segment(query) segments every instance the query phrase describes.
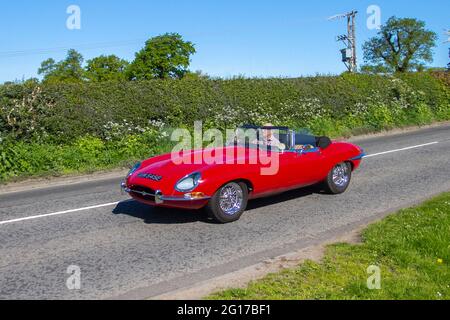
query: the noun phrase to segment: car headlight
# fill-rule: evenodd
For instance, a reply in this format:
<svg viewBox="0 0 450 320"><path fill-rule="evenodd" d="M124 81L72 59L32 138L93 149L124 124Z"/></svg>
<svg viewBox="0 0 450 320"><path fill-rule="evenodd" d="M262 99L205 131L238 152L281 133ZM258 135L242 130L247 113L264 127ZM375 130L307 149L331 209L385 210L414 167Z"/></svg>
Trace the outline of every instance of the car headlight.
<svg viewBox="0 0 450 320"><path fill-rule="evenodd" d="M199 181L201 180L201 174L199 173L194 173L190 175L189 175L178 181L175 187L176 190L180 192L189 192L193 190L199 185Z"/></svg>
<svg viewBox="0 0 450 320"><path fill-rule="evenodd" d="M141 166L141 162L140 162L136 164L135 164L132 168L127 175L127 177L129 177L138 170L139 170L139 169Z"/></svg>

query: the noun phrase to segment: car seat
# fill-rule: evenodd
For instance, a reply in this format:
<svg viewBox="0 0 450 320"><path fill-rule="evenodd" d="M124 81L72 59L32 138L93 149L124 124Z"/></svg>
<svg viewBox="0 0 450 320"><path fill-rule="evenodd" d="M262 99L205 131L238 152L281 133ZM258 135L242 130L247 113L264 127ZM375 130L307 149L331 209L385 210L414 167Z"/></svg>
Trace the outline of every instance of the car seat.
<svg viewBox="0 0 450 320"><path fill-rule="evenodd" d="M318 136L320 137L315 137L316 143L316 144L319 148L324 149L328 148L332 143L331 139L329 137L323 136Z"/></svg>

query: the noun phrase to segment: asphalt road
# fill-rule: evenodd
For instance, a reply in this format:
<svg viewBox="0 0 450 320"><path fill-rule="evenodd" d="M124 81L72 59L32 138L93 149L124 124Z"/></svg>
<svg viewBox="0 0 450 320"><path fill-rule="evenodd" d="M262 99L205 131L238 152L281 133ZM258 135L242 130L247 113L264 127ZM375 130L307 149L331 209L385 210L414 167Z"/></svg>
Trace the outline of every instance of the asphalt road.
<svg viewBox="0 0 450 320"><path fill-rule="evenodd" d="M354 175L351 187L344 195L336 196L325 195L315 188L309 188L250 202L249 209L238 223L223 225L210 223L198 212L156 210L129 200L119 192L119 179L114 179L41 189L0 195L0 299L69 299L142 298L154 296L251 265L261 261L323 240L367 222L384 213L414 204L433 195L450 190L450 124L409 133L356 141L369 155ZM81 273L81 290L69 290L66 285L68 266L79 266Z"/></svg>

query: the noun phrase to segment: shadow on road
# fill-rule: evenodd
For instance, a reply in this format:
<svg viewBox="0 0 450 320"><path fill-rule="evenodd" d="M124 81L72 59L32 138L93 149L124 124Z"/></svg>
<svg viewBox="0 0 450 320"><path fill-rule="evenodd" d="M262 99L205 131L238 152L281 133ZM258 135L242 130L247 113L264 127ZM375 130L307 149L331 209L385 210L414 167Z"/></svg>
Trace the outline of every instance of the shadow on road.
<svg viewBox="0 0 450 320"><path fill-rule="evenodd" d="M249 201L248 205L247 210L252 210L267 206L289 201L291 200L298 199L315 194L325 194L325 193L320 186L315 185L299 189L293 190L280 194L263 198L253 200Z"/></svg>
<svg viewBox="0 0 450 320"><path fill-rule="evenodd" d="M119 203L113 211L114 214L121 215L128 215L142 220L148 224L184 224L196 222L215 223L214 221L208 218L206 212L203 210L185 210L162 208L149 206L138 202L134 200L128 200ZM316 186L311 186L304 188L290 191L277 195L253 200L249 201L247 209L249 211L268 206L308 196L314 194L324 194L320 187Z"/></svg>
<svg viewBox="0 0 450 320"><path fill-rule="evenodd" d="M201 221L202 222L208 222L208 219L205 213L201 210L196 211L188 210L171 209L148 206L149 205L142 204L134 200L128 200L119 203L113 211L114 214L121 215L127 215L141 219L148 224L183 224Z"/></svg>

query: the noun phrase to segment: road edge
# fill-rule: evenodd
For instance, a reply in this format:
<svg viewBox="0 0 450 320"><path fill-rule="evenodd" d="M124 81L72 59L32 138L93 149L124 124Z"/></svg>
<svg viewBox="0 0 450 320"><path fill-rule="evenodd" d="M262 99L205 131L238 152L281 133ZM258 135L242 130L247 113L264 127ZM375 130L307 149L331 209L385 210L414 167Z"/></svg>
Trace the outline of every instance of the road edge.
<svg viewBox="0 0 450 320"><path fill-rule="evenodd" d="M345 138L337 138L340 139L344 139L350 142L357 142L363 140L368 140L372 138L376 138L393 136L410 133L415 132L420 132L420 131L434 128L445 127L450 125L450 121L442 121L436 122L431 124L419 126L418 125L395 128L389 130L385 130L377 132L369 133L358 135L352 136Z"/></svg>

